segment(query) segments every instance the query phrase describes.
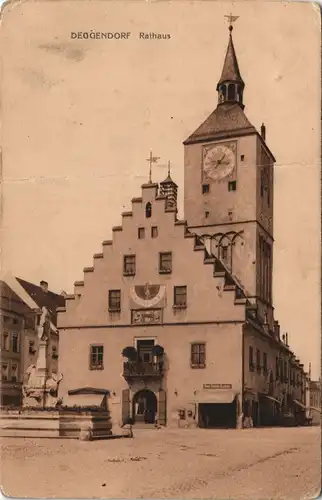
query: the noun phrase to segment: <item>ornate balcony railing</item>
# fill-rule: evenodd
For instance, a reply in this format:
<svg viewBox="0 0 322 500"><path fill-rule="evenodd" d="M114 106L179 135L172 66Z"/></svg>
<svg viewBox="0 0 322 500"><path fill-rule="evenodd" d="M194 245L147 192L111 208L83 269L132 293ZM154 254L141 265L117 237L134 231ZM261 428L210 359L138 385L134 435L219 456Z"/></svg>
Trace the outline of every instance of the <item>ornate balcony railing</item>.
<svg viewBox="0 0 322 500"><path fill-rule="evenodd" d="M158 362L154 363L150 362L124 362L123 367L123 374L124 378L163 378L163 362Z"/></svg>

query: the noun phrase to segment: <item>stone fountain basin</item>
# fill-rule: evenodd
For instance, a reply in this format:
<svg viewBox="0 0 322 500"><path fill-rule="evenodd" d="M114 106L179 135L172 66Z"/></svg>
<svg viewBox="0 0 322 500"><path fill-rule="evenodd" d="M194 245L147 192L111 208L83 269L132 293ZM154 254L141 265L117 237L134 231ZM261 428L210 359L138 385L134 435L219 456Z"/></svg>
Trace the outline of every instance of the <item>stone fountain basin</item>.
<svg viewBox="0 0 322 500"><path fill-rule="evenodd" d="M69 408L59 409L29 409L23 408L19 410L2 409L0 415L0 437L21 437L44 438L64 438L79 439L81 434L89 434L89 440L108 438L112 436L112 423L109 412L105 410L95 409Z"/></svg>

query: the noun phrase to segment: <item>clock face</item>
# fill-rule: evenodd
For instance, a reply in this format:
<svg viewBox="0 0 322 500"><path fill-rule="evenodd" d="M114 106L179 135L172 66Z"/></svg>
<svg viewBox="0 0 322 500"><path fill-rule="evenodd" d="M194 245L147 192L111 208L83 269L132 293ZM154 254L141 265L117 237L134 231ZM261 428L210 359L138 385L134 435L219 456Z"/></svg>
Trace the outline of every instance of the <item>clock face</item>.
<svg viewBox="0 0 322 500"><path fill-rule="evenodd" d="M203 168L205 173L207 177L213 180L219 180L223 179L231 174L235 166L235 154L230 147L223 145L216 145L204 150Z"/></svg>

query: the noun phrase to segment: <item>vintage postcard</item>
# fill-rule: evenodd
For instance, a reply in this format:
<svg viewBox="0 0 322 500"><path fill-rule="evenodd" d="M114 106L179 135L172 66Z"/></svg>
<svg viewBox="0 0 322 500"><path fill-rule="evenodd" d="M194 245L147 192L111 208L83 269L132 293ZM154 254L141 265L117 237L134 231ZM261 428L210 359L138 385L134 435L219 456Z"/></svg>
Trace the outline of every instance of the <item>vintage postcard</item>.
<svg viewBox="0 0 322 500"><path fill-rule="evenodd" d="M1 385L1 489L5 496L40 498L125 498L316 499L321 489L321 386L320 183L321 35L319 7L315 3L268 1L207 1L11 0L2 4L0 32L1 44Z"/></svg>

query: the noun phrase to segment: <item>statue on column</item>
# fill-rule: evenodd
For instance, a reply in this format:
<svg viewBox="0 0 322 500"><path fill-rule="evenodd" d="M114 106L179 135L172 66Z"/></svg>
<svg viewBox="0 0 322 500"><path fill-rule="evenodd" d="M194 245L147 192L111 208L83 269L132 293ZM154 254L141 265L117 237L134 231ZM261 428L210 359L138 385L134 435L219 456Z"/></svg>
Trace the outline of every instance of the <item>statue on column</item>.
<svg viewBox="0 0 322 500"><path fill-rule="evenodd" d="M23 398L23 406L53 407L59 404L58 393L58 387L63 378L63 374L53 374L51 368L51 354L50 350L51 342L51 329L54 328L50 320L50 311L43 306L40 318L39 324L37 328L38 338L38 351L36 364L29 365L25 373L27 379L23 384L22 390Z"/></svg>

